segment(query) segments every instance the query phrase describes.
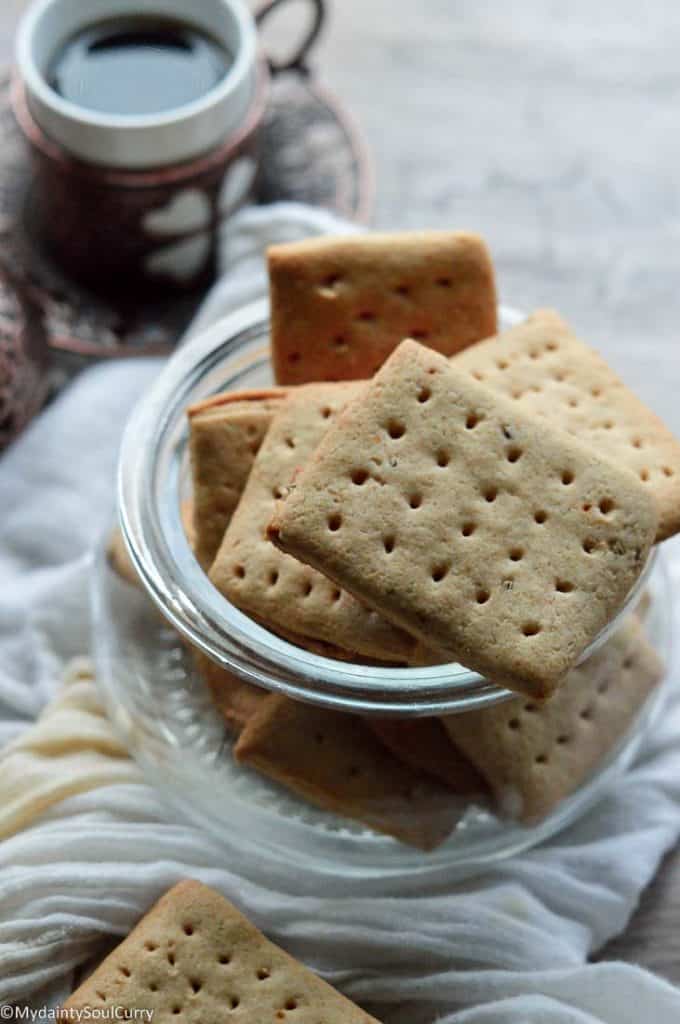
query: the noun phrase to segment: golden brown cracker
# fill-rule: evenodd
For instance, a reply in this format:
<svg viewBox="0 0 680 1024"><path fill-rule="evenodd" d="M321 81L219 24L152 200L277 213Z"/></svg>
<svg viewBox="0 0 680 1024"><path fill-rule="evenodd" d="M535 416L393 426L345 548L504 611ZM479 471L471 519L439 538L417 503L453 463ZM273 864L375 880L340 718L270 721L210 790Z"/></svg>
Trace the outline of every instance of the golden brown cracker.
<svg viewBox="0 0 680 1024"><path fill-rule="evenodd" d="M391 754L358 717L321 708L272 694L263 702L242 731L234 752L239 762L253 767L322 808L359 821L417 847L428 850L439 844L450 834L457 818L450 791L422 773L413 770Z"/></svg>
<svg viewBox="0 0 680 1024"><path fill-rule="evenodd" d="M486 245L479 236L463 232L423 231L319 238L274 246L267 250L270 280L272 357L276 380L283 384L299 384L314 381L363 379L371 376L404 337L415 337L448 356L496 332L496 299L493 268Z"/></svg>
<svg viewBox="0 0 680 1024"><path fill-rule="evenodd" d="M541 698L547 697L619 608L641 572L656 531L656 512L650 494L629 469L618 467L567 434L528 414L515 402L482 385L438 355L412 341L405 341L365 390L333 424L285 500L279 501L269 535L285 550L318 569L386 617L499 684Z"/></svg>
<svg viewBox="0 0 680 1024"><path fill-rule="evenodd" d="M470 796L484 792L487 787L483 778L468 759L460 752L451 739L441 721L434 717L402 718L385 718L367 715L363 720L367 726L392 753L395 757L415 770L437 779L454 792L464 796Z"/></svg>
<svg viewBox="0 0 680 1024"><path fill-rule="evenodd" d="M627 387L598 353L579 340L558 314L550 310L539 310L521 324L471 348L454 359L454 365L469 371L479 380L518 401L520 405L573 434L619 465L629 467L639 478L655 499L659 511L658 542L680 531L680 443L653 412Z"/></svg>
<svg viewBox="0 0 680 1024"><path fill-rule="evenodd" d="M188 409L190 436L189 446L194 496L194 523L196 538L195 555L206 572L211 565L246 484L253 462L270 424L274 412L285 396L285 389L265 389L260 391L230 392L215 396Z"/></svg>
<svg viewBox="0 0 680 1024"><path fill-rule="evenodd" d="M532 822L545 816L563 799L578 789L625 734L639 710L662 675L662 664L634 616L623 627L584 663L572 670L558 692L543 704L516 698L487 708L446 717L443 721L453 740L470 759L490 785L502 810L526 822Z"/></svg>
<svg viewBox="0 0 680 1024"><path fill-rule="evenodd" d="M244 493L223 540L210 572L211 581L236 606L278 632L304 637L355 652L364 657L399 662L408 661L418 645L413 638L366 608L319 573L277 550L267 539L266 529L277 500L290 483L298 467L304 465L331 422L352 394L358 394L365 384L309 385L297 389L286 399L274 420L256 459Z"/></svg>
<svg viewBox="0 0 680 1024"><path fill-rule="evenodd" d="M274 944L218 892L195 881L183 881L167 892L122 942L64 1004L63 1020L69 1020L75 1010L117 1013L150 1010L154 1024L174 1024L178 1019L189 1024L272 1024L289 1019L301 1024L375 1024L379 1023Z"/></svg>

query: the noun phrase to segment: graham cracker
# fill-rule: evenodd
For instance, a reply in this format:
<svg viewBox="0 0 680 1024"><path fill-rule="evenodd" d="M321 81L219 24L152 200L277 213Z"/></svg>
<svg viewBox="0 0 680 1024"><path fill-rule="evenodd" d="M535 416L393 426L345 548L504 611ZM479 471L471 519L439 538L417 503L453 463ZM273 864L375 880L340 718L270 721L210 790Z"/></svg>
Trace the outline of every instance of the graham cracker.
<svg viewBox="0 0 680 1024"><path fill-rule="evenodd" d="M217 892L193 880L181 882L163 896L134 929L64 1004L64 1011L152 1011L154 1024L172 1024L179 1019L187 1024L261 1024L293 1019L297 1024L375 1024L379 1023L270 941L251 922Z"/></svg>
<svg viewBox="0 0 680 1024"><path fill-rule="evenodd" d="M629 469L621 468L475 380L435 353L408 339L332 426L285 499L278 503L269 534L280 547L318 569L399 626L414 633L500 685L541 698L549 696L589 644L620 607L644 565L657 528L657 515L651 495Z"/></svg>
<svg viewBox="0 0 680 1024"><path fill-rule="evenodd" d="M187 410L190 430L189 446L194 496L195 555L200 565L207 571L211 566L230 520L244 489L257 452L268 429L274 412L285 396L285 389L273 389L227 392L192 406Z"/></svg>
<svg viewBox="0 0 680 1024"><path fill-rule="evenodd" d="M571 671L564 684L551 699L542 704L516 698L484 709L446 717L443 721L453 740L470 759L488 782L503 812L528 823L547 815L560 801L576 791L625 734L642 705L661 678L663 666L634 616L623 627L584 663Z"/></svg>
<svg viewBox="0 0 680 1024"><path fill-rule="evenodd" d="M680 531L680 443L653 412L628 388L598 353L578 339L558 314L550 310L539 310L521 324L466 351L454 360L455 367L469 371L478 379L516 400L524 407L575 435L620 465L631 468L654 497L659 511L658 542Z"/></svg>
<svg viewBox="0 0 680 1024"><path fill-rule="evenodd" d="M299 388L287 398L274 419L255 461L242 498L227 530L209 575L215 586L235 605L279 633L293 634L356 652L363 657L387 661L408 662L417 645L416 640L361 604L323 576L293 558L278 551L267 539L266 529L277 500L291 481L298 467L305 463L332 421L351 395L360 393L366 384L344 385L310 385Z"/></svg>
<svg viewBox="0 0 680 1024"><path fill-rule="evenodd" d="M299 384L315 381L353 380L370 377L404 337L415 337L448 356L496 332L496 298L493 267L486 245L479 236L462 232L428 231L317 238L270 247L268 254L270 284L272 357L276 381L282 384Z"/></svg>
<svg viewBox="0 0 680 1024"><path fill-rule="evenodd" d="M462 754L452 741L440 720L434 717L412 718L382 718L367 716L363 720L368 727L397 759L415 770L437 779L457 794L467 796L483 793L487 788L486 782L467 757Z"/></svg>
<svg viewBox="0 0 680 1024"><path fill-rule="evenodd" d="M237 761L255 768L318 806L348 818L355 819L411 845L428 850L440 844L451 832L459 813L453 806L451 792L423 773L415 771L392 755L358 717L317 707L271 694L262 702L241 733L234 752Z"/></svg>

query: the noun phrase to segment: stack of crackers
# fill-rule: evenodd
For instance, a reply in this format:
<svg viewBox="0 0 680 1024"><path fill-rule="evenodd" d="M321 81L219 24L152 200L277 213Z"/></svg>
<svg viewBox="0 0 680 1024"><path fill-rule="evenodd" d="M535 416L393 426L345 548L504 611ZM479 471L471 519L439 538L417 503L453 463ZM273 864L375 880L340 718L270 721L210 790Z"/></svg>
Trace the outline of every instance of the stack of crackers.
<svg viewBox="0 0 680 1024"><path fill-rule="evenodd" d="M485 795L503 812L525 822L537 821L580 785L622 738L661 676L661 666L645 635L641 617L629 613L608 641L584 656L623 606L647 562L651 547L680 529L680 444L594 350L578 340L558 313L541 309L518 326L498 334L493 266L483 240L467 233L426 232L320 239L277 246L269 250L272 361L277 384L268 390L221 394L188 410L194 487L193 541L197 559L224 597L263 626L302 648L341 661L408 666L458 662L517 695L485 710L438 719L378 720L328 711L264 692L197 655L198 664L235 739L234 756L314 803L426 850L445 840L460 814L461 801Z"/></svg>

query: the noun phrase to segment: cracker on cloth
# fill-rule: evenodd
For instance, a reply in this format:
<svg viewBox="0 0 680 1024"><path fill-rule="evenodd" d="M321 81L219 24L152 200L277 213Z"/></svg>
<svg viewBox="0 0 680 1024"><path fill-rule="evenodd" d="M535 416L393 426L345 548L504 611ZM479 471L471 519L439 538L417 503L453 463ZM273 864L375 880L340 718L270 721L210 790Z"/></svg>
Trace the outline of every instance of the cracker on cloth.
<svg viewBox="0 0 680 1024"><path fill-rule="evenodd" d="M471 379L437 354L408 339L333 424L285 500L279 502L269 533L280 547L317 568L382 614L499 684L543 699L550 695L587 646L620 607L644 565L658 525L652 497L630 470L618 467L567 434L528 414L518 404Z"/></svg>
<svg viewBox="0 0 680 1024"><path fill-rule="evenodd" d="M241 733L233 754L239 762L251 766L317 805L345 817L357 820L414 846L428 850L440 844L451 832L461 810L455 808L451 792L432 779L397 760L356 716L325 709L271 694L262 702Z"/></svg>
<svg viewBox="0 0 680 1024"><path fill-rule="evenodd" d="M368 716L363 719L368 727L397 758L414 769L439 780L455 793L466 796L483 793L487 787L483 778L468 759L460 752L448 735L441 721L434 717L402 718L387 718Z"/></svg>
<svg viewBox="0 0 680 1024"><path fill-rule="evenodd" d="M415 337L448 356L496 332L496 299L493 267L484 241L476 235L460 232L428 231L319 238L273 246L267 251L270 281L272 358L277 382L285 384L299 384L314 381L362 379L371 376L404 337Z"/></svg>
<svg viewBox="0 0 680 1024"><path fill-rule="evenodd" d="M64 1004L64 1010L106 1010L153 1011L153 1024L174 1024L178 1020L193 1024L262 1024L290 1019L300 1024L379 1024L278 946L268 941L254 925L216 891L192 880L181 882L163 896L134 929Z"/></svg>
<svg viewBox="0 0 680 1024"><path fill-rule="evenodd" d="M558 314L550 310L539 310L521 324L471 348L454 359L455 367L468 369L477 379L519 401L522 406L574 434L620 465L633 470L656 500L659 512L657 542L680 531L680 443L653 412L627 387L599 354L577 338Z"/></svg>
<svg viewBox="0 0 680 1024"><path fill-rule="evenodd" d="M418 644L415 639L366 608L319 573L277 550L266 537L266 529L277 500L283 493L299 466L304 465L335 416L352 394L357 394L367 385L363 384L309 385L297 389L287 398L276 416L257 456L241 500L228 528L210 572L211 581L232 603L277 632L305 637L356 652L363 657L392 661L408 661Z"/></svg>
<svg viewBox="0 0 680 1024"><path fill-rule="evenodd" d="M453 740L475 765L490 785L502 811L526 822L532 822L546 815L564 798L576 791L625 734L642 705L661 678L663 666L636 619L632 617L622 628L585 662L571 671L564 684L551 699L541 704L517 698L483 709L446 717L443 721Z"/></svg>
<svg viewBox="0 0 680 1024"><path fill-rule="evenodd" d="M194 498L195 553L200 565L207 571L212 563L222 538L246 484L255 457L270 424L273 413L286 393L284 389L273 389L232 392L221 394L194 405L187 410L190 432L189 446Z"/></svg>

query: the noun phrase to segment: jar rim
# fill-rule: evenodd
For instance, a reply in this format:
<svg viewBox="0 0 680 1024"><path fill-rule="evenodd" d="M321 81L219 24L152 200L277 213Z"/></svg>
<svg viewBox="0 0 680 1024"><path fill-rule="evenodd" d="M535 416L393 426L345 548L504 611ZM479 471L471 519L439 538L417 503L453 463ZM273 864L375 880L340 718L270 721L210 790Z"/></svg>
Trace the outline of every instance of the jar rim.
<svg viewBox="0 0 680 1024"><path fill-rule="evenodd" d="M335 660L297 647L246 616L213 587L194 558L179 517L182 462L186 463L188 424L185 412L189 405L224 389L241 387L254 366L263 372L268 363L268 302L264 298L239 309L190 339L175 352L131 415L123 435L118 467L118 508L122 534L133 563L150 597L181 635L220 666L248 682L288 696L338 710L405 716L450 714L480 708L513 697L513 693L487 681L481 675L454 663L423 667L376 666ZM622 607L582 655L581 662L602 645L639 600L657 555L656 547ZM499 308L501 323L508 327L524 319L520 312L505 306Z"/></svg>

